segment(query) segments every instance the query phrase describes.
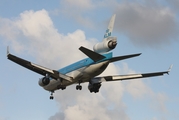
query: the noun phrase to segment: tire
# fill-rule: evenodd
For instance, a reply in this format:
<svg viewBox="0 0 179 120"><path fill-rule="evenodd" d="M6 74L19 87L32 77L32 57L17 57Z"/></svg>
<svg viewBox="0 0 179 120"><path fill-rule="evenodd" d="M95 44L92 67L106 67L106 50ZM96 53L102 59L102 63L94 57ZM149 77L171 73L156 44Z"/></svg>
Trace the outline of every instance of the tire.
<svg viewBox="0 0 179 120"><path fill-rule="evenodd" d="M82 86L79 86L79 90L82 90Z"/></svg>
<svg viewBox="0 0 179 120"><path fill-rule="evenodd" d="M76 90L80 89L79 88L78 84L76 87Z"/></svg>

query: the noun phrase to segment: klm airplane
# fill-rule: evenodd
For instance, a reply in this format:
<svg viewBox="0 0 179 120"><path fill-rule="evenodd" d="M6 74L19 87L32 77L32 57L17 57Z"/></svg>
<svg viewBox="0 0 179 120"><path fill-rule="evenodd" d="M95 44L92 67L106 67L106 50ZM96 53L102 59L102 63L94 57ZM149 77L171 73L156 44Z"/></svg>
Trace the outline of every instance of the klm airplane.
<svg viewBox="0 0 179 120"><path fill-rule="evenodd" d="M140 74L136 74L120 75L111 76L95 77L101 74L108 66L109 64L117 61L122 60L141 55L141 53L137 54L133 54L115 57L113 57L112 52L109 51L113 50L116 47L117 43L117 39L116 37L112 37L111 35L113 28L115 19L115 15L113 15L111 19L107 29L105 33L103 41L94 45L93 47L93 51L89 49L82 46L78 49L81 51L88 57L70 65L58 70L55 70L44 67L33 63L13 55L9 53L9 49L7 49L7 58L12 61L28 69L40 74L44 76L45 77L40 78L38 84L46 90L51 92L50 99L53 99L53 93L57 90L61 89L62 90L66 89L66 87L73 84L77 84L76 86L76 90L82 90L81 82L82 83L88 82L89 83L88 88L90 92L94 92L95 93L99 92L100 87L102 82L113 81L124 80L149 77L158 76L160 76L166 74L170 72L172 66L170 67L168 71L158 72Z"/></svg>

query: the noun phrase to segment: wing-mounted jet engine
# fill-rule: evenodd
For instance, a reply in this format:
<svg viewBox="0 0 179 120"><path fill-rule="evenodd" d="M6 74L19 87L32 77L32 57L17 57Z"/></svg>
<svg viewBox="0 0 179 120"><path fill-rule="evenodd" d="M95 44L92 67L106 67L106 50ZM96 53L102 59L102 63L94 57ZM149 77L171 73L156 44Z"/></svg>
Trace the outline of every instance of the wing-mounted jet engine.
<svg viewBox="0 0 179 120"><path fill-rule="evenodd" d="M117 37L111 37L111 35L113 28L115 20L115 16L117 15L113 15L110 21L107 29L104 35L104 38L102 42L98 43L93 46L93 50L98 53L102 53L109 52L109 51L114 49L116 47L117 43Z"/></svg>
<svg viewBox="0 0 179 120"><path fill-rule="evenodd" d="M50 79L47 77L42 77L44 78L40 78L38 83L39 83L40 86L45 86L49 84L50 83Z"/></svg>
<svg viewBox="0 0 179 120"><path fill-rule="evenodd" d="M40 78L38 84L39 82L39 85L43 87L44 86L48 85L50 82L50 77L47 73L46 76L42 78Z"/></svg>

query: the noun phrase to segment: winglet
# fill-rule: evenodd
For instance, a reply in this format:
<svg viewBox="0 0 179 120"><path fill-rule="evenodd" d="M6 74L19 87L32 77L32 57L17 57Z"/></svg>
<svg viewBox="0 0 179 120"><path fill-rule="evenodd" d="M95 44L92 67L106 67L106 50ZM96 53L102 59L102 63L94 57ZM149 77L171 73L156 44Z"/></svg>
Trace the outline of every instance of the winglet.
<svg viewBox="0 0 179 120"><path fill-rule="evenodd" d="M7 46L7 57L10 53L9 52L9 46Z"/></svg>
<svg viewBox="0 0 179 120"><path fill-rule="evenodd" d="M169 69L168 69L167 73L168 75L171 70L173 66L173 65L174 64L170 65Z"/></svg>

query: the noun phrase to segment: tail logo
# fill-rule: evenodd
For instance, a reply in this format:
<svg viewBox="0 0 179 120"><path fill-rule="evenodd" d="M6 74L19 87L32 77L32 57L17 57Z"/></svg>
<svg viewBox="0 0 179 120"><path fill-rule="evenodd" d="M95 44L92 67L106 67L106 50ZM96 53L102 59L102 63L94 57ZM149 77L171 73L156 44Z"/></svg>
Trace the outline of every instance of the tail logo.
<svg viewBox="0 0 179 120"><path fill-rule="evenodd" d="M110 35L111 37L111 33L109 29L107 29L105 34L104 37L105 38L109 37Z"/></svg>

